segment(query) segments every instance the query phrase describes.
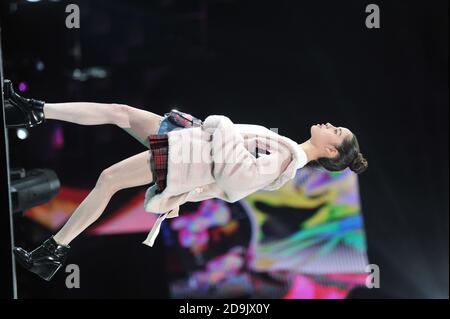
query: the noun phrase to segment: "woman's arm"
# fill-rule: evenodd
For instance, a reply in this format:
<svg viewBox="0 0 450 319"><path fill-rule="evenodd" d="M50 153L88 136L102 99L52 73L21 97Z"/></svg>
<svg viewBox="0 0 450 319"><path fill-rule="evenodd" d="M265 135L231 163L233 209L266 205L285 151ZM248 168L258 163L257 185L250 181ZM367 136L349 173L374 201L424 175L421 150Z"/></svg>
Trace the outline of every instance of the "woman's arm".
<svg viewBox="0 0 450 319"><path fill-rule="evenodd" d="M205 119L202 127L213 134L213 145L214 175L218 184L233 202L242 198L266 186L275 180L281 173L281 155L278 148L277 143L271 143L270 154L264 154L257 158L245 148L243 136L238 132L233 123L228 117L221 115L211 115Z"/></svg>

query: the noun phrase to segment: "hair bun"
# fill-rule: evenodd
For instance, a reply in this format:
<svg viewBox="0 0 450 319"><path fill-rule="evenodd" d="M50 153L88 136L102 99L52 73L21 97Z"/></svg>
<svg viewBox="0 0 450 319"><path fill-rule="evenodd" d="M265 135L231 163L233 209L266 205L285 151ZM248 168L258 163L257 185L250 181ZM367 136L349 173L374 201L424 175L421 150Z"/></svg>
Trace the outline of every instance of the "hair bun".
<svg viewBox="0 0 450 319"><path fill-rule="evenodd" d="M350 166L349 166L352 171L358 174L359 174L365 171L368 167L368 163L366 159L363 156L361 152L359 152L357 156L355 158L351 163Z"/></svg>

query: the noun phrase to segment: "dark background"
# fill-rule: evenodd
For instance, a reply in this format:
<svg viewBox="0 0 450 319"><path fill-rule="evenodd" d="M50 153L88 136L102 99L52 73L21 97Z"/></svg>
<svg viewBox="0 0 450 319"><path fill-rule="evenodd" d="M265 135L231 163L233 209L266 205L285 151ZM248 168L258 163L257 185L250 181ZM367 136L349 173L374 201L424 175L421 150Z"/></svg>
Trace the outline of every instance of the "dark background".
<svg viewBox="0 0 450 319"><path fill-rule="evenodd" d="M28 81L30 88L25 95L51 102L83 101L124 103L161 114L174 107L202 118L212 114L225 114L237 123L251 123L279 129L279 133L300 143L309 137L309 129L312 124L327 122L350 128L358 137L362 152L369 162L369 168L359 179L363 214L367 236L369 262L379 265L381 273L381 289L355 289L349 297L432 298L448 296L448 1L376 1L381 10L381 29L366 29L365 24L367 1L138 1L84 0L52 2L1 1L2 40L5 77L15 82ZM167 279L164 272L164 248L160 241L151 250L141 244L142 234L97 237L82 235L73 242L69 262L81 264L84 270L80 289L67 290L64 285L64 274L47 284L18 268L19 297L85 297L168 298ZM110 125L96 126L81 126L65 122L49 121L47 125L33 128L28 139L22 141L10 132L11 166L28 168L48 167L56 171L64 185L92 188L102 170L123 159L142 151L144 147L119 128ZM25 218L15 218L16 241L31 249L49 232ZM63 125L66 145L63 152L48 155L48 141L53 125ZM78 4L81 11L81 29L65 29L65 7L69 2ZM108 71L107 78L78 81L71 77L74 70L100 66ZM133 195L136 189L126 189L115 195L104 216L123 200ZM45 69L39 73L34 66L39 59L45 63Z"/></svg>

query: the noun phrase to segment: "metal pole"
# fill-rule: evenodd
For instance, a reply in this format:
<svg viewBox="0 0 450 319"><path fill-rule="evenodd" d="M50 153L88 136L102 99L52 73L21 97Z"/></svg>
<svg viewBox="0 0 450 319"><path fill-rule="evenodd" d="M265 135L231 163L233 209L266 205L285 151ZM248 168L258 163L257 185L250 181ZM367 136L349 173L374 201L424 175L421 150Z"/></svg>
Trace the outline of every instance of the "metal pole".
<svg viewBox="0 0 450 319"><path fill-rule="evenodd" d="M14 243L12 204L10 188L10 173L8 139L8 131L6 127L5 118L3 92L3 68L1 39L1 27L0 30L0 85L1 89L0 100L1 104L0 119L1 129L5 135L0 140L0 158L0 171L2 175L1 181L0 200L1 209L0 214L0 287L0 298L7 299L17 299L17 287L15 262L12 250Z"/></svg>

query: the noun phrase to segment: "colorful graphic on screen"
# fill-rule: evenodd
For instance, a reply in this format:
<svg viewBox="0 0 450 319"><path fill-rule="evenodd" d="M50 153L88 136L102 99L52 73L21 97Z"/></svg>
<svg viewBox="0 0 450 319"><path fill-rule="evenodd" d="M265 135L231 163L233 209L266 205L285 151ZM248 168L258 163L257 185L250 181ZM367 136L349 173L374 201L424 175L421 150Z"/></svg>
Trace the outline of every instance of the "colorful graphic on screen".
<svg viewBox="0 0 450 319"><path fill-rule="evenodd" d="M172 275L171 294L173 298L193 297L216 298L232 297L273 298L345 298L354 286L363 285L367 276L364 269L367 265L366 246L360 206L357 175L349 170L333 173L310 167L305 167L297 172L297 176L277 191L255 193L236 203L228 203L217 199L183 205L182 216L168 222L163 228L165 243L169 248L167 266Z"/></svg>

